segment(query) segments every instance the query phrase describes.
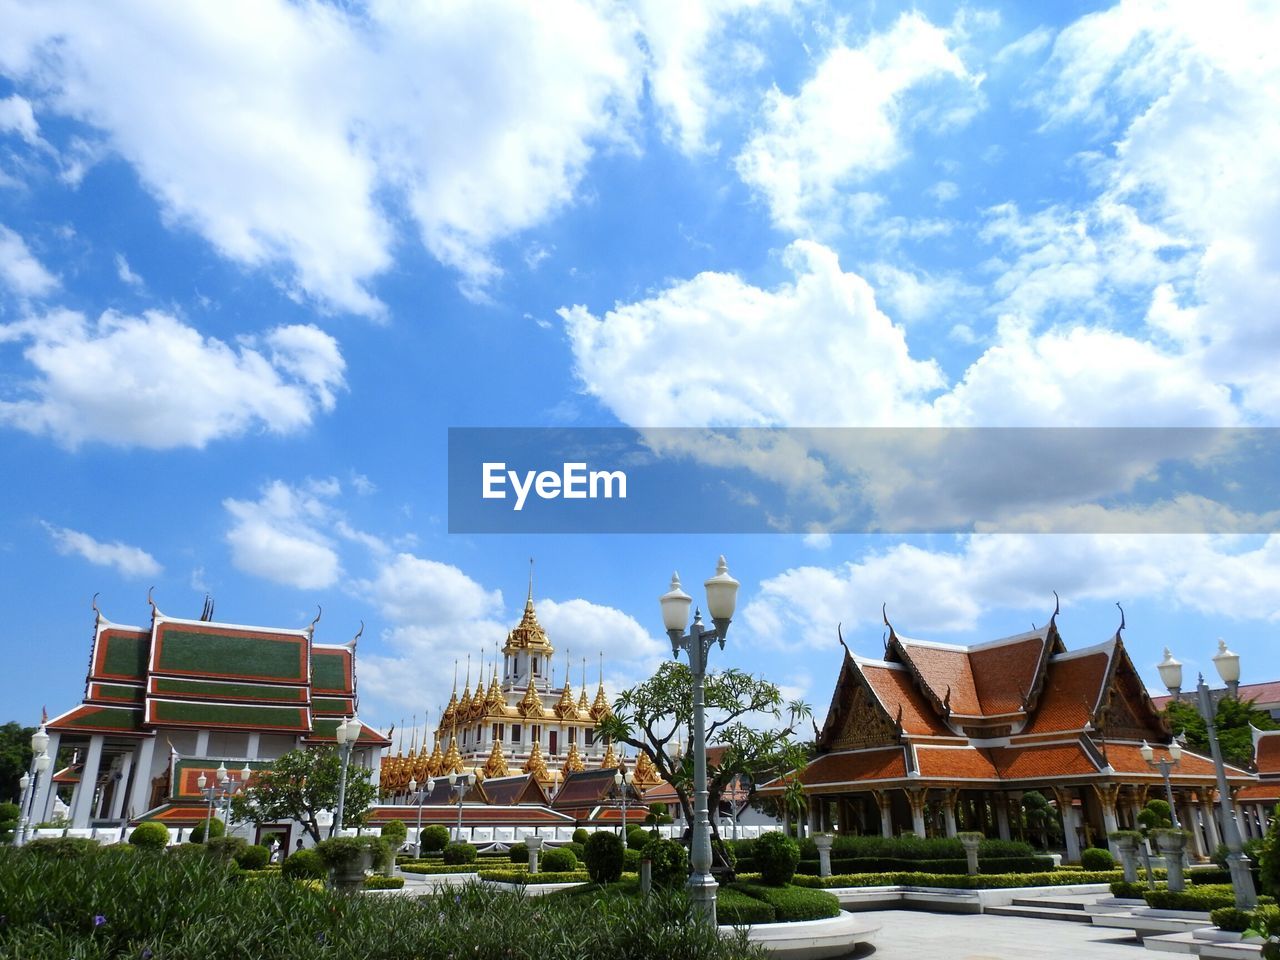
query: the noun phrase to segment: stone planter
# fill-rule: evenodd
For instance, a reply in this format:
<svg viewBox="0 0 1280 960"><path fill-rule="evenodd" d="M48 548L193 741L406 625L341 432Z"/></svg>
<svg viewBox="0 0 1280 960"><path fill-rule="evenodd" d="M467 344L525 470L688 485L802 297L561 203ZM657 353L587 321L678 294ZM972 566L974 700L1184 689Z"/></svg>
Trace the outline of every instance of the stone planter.
<svg viewBox="0 0 1280 960"><path fill-rule="evenodd" d="M815 834L813 838L819 857L819 876L824 878L832 875L831 854L834 837L829 834Z"/></svg>
<svg viewBox="0 0 1280 960"><path fill-rule="evenodd" d="M979 871L978 852L980 844L984 838L984 834L973 832L963 832L958 835L965 852L967 863L967 872L971 875L977 875Z"/></svg>
<svg viewBox="0 0 1280 960"><path fill-rule="evenodd" d="M334 867L331 873L330 881L333 888L344 893L352 893L362 888L366 872L370 869L372 862L372 853L366 849L357 856Z"/></svg>
<svg viewBox="0 0 1280 960"><path fill-rule="evenodd" d="M535 836L530 836L525 838L524 842L528 852L528 866L530 875L534 875L539 872L539 868L538 864L540 851L543 845L543 838Z"/></svg>
<svg viewBox="0 0 1280 960"><path fill-rule="evenodd" d="M1137 851L1138 839L1131 836L1122 836L1116 835L1113 840L1121 861L1125 881L1131 883L1137 882Z"/></svg>
<svg viewBox="0 0 1280 960"><path fill-rule="evenodd" d="M1160 830L1155 832L1157 846L1166 861L1168 890L1176 892L1181 891L1185 888L1182 868L1183 862L1183 853L1187 839L1185 834L1176 830Z"/></svg>

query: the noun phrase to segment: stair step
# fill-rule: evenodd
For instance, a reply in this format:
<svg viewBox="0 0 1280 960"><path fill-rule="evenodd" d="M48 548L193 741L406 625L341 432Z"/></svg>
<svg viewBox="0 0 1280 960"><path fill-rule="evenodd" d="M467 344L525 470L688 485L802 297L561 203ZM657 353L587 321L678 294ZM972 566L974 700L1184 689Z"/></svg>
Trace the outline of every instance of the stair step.
<svg viewBox="0 0 1280 960"><path fill-rule="evenodd" d="M1032 898L1015 898L1010 902L1016 906L1041 907L1050 907L1056 909L1084 911L1086 905L1083 899L1072 900L1047 897L1036 897Z"/></svg>
<svg viewBox="0 0 1280 960"><path fill-rule="evenodd" d="M1082 923L1092 923L1092 917L1081 910L1075 909L1064 909L1052 907L1020 905L1011 905L1007 906L992 906L985 909L984 913L1002 916L1008 916Z"/></svg>

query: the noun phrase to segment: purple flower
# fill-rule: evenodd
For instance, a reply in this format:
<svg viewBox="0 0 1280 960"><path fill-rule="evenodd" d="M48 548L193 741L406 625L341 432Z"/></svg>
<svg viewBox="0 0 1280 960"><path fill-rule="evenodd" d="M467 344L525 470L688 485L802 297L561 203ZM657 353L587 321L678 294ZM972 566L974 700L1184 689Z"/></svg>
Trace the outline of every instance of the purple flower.
<svg viewBox="0 0 1280 960"><path fill-rule="evenodd" d="M105 916L100 914L94 915L93 923L95 928L106 924L107 920Z"/></svg>
<svg viewBox="0 0 1280 960"><path fill-rule="evenodd" d="M140 956L140 960L151 960L154 956L153 951L149 948L144 948Z"/></svg>
<svg viewBox="0 0 1280 960"><path fill-rule="evenodd" d="M316 937L316 942L322 945L325 943L326 937L324 932L319 932Z"/></svg>

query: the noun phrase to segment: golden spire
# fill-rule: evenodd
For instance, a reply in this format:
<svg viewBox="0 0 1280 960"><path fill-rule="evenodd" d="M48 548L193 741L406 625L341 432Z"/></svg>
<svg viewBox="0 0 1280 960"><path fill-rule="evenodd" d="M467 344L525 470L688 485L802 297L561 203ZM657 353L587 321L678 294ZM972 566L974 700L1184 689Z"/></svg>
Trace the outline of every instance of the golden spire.
<svg viewBox="0 0 1280 960"><path fill-rule="evenodd" d="M547 767L541 751L540 742L535 739L530 756L523 766L523 772L532 774L539 782L547 782L549 778Z"/></svg>
<svg viewBox="0 0 1280 960"><path fill-rule="evenodd" d="M619 760L616 754L611 740L606 740L606 752L601 761L600 769L617 768L619 765Z"/></svg>
<svg viewBox="0 0 1280 960"><path fill-rule="evenodd" d="M582 681L581 690L577 705L577 709L580 716L585 719L589 716L589 706L587 697L586 678L586 658L582 658Z"/></svg>
<svg viewBox="0 0 1280 960"><path fill-rule="evenodd" d="M432 752L427 762L427 766L426 770L427 778L433 777L443 772L443 759L439 745L440 738L437 732Z"/></svg>
<svg viewBox="0 0 1280 960"><path fill-rule="evenodd" d="M564 769L566 773L579 773L585 769L576 741L570 744L570 748L564 764Z"/></svg>
<svg viewBox="0 0 1280 960"><path fill-rule="evenodd" d="M565 682L558 701L554 709L556 716L562 719L570 717L576 713L569 676L568 654L566 652L566 661Z"/></svg>
<svg viewBox="0 0 1280 960"><path fill-rule="evenodd" d="M639 787L643 788L655 786L661 782L657 769L647 752L640 750L637 755L633 779L634 783Z"/></svg>
<svg viewBox="0 0 1280 960"><path fill-rule="evenodd" d="M500 740L495 738L490 754L483 767L483 772L486 777L500 777L507 776L509 771Z"/></svg>
<svg viewBox="0 0 1280 960"><path fill-rule="evenodd" d="M543 706L540 698L531 679L525 693L518 706L519 713L525 717L540 718L544 716Z"/></svg>
<svg viewBox="0 0 1280 960"><path fill-rule="evenodd" d="M610 715L611 711L603 685L603 671L602 654L601 652L600 675L599 683L594 701L590 709L591 718L597 722L602 718Z"/></svg>
<svg viewBox="0 0 1280 960"><path fill-rule="evenodd" d="M464 719L469 715L471 704L470 679L470 654L467 655L467 663L466 680L463 694L458 703L455 715L460 719Z"/></svg>
<svg viewBox="0 0 1280 960"><path fill-rule="evenodd" d="M455 667L453 687L449 703L442 712L440 728L442 730L453 722L458 708L458 702L456 686L458 662L455 659Z"/></svg>
<svg viewBox="0 0 1280 960"><path fill-rule="evenodd" d="M534 606L532 586L532 562L531 558L529 588L523 615L519 624L509 632L504 652L509 653L519 650L529 650L542 653L549 657L555 652L551 645L544 630L538 622Z"/></svg>
<svg viewBox="0 0 1280 960"><path fill-rule="evenodd" d="M450 772L463 773L465 769L457 744L456 736L451 736L447 752L444 757L442 767L437 774L447 776Z"/></svg>
<svg viewBox="0 0 1280 960"><path fill-rule="evenodd" d="M485 699L484 705L486 715L505 716L506 700L502 693L495 662L491 681Z"/></svg>
<svg viewBox="0 0 1280 960"><path fill-rule="evenodd" d="M411 748L408 756L411 760L416 756L417 736L416 713L412 718L413 723L411 739Z"/></svg>

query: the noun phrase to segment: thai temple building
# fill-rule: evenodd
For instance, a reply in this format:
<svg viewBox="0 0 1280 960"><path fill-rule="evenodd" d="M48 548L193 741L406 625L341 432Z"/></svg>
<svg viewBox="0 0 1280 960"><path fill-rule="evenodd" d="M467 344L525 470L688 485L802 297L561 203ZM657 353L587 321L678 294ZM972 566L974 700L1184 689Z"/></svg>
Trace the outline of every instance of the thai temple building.
<svg viewBox="0 0 1280 960"><path fill-rule="evenodd" d="M420 784L450 774L474 774L484 781L528 774L553 796L566 777L592 769L617 769L625 760L605 738L596 738L596 725L611 712L610 703L603 684L603 663L594 694L589 700L584 659L580 685L575 689L567 656L561 683L555 682L554 648L536 616L531 577L522 619L508 634L501 650L501 672L495 655L486 680L483 661L473 690L469 662L461 696L454 689L434 731L432 748L412 742L405 756L402 742L395 754L382 757L382 797L407 799L410 781ZM649 757L641 755L633 771L638 787L651 787L661 782Z"/></svg>
<svg viewBox="0 0 1280 960"><path fill-rule="evenodd" d="M357 711L356 638L336 645L315 642L317 619L303 628L260 627L213 622L213 603L207 600L200 619L190 620L165 616L152 601L148 626L127 626L109 621L97 607L84 696L80 704L48 721L49 756L72 747L76 761L52 777L53 786L70 796L70 825L76 829L122 827L148 818L178 829L203 822L208 808L198 782L202 774L212 786L219 768L227 770L223 793L242 787L245 774L269 767L274 759L297 747L335 742L336 726ZM390 741L377 731L363 724L349 761L379 775L378 757ZM56 798L47 779L35 799L36 822L50 819Z"/></svg>
<svg viewBox="0 0 1280 960"><path fill-rule="evenodd" d="M846 647L816 756L799 774L808 797L809 828L847 833L953 835L962 830L980 830L991 836L1010 837L1010 809L1026 791L1037 790L1055 805L1062 822L1068 860L1077 860L1082 846L1105 845L1110 832L1135 826L1136 815L1149 798L1164 797L1164 779L1142 756L1144 741L1163 756L1172 738L1167 722L1154 706L1124 646L1122 624L1111 638L1090 647L1069 651L1058 632L1056 608L1044 627L968 647L901 637L888 622L882 658L857 657ZM1192 854L1206 857L1220 842L1215 771L1211 760L1184 749L1170 777L1179 820L1192 834ZM1259 734L1259 759L1277 771L1269 795L1280 785L1280 735ZM1259 789L1259 777L1229 765L1228 781L1239 799L1254 799L1248 791ZM1253 820L1241 830L1257 832L1266 822L1261 803L1249 807ZM762 788L764 796L781 793L783 779Z"/></svg>
<svg viewBox="0 0 1280 960"><path fill-rule="evenodd" d="M1247 839L1265 837L1269 823L1269 819L1280 804L1280 730L1263 731L1253 728L1254 762L1259 782L1239 789L1235 797L1242 835Z"/></svg>

